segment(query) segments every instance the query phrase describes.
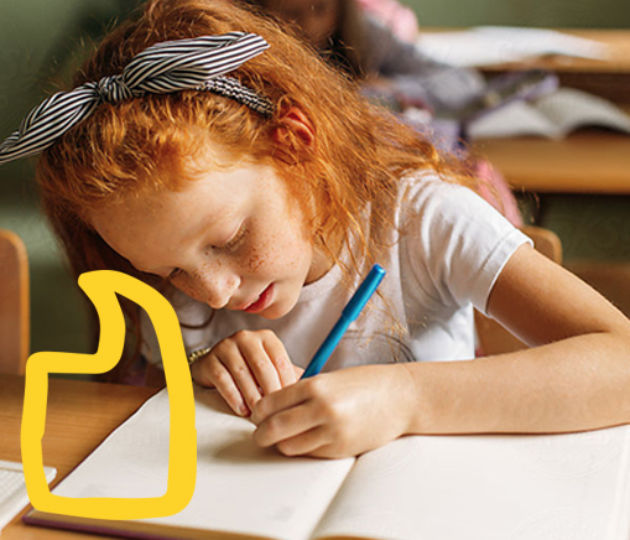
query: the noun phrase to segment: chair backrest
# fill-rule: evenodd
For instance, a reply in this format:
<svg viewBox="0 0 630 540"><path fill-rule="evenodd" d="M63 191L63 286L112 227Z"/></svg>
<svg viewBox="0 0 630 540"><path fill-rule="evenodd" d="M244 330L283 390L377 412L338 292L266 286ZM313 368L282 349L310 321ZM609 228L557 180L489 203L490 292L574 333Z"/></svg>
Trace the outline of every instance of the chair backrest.
<svg viewBox="0 0 630 540"><path fill-rule="evenodd" d="M566 265L566 268L590 285L604 296L610 301L628 317L630 318L630 262L609 260L600 261L596 260L588 260L574 261Z"/></svg>
<svg viewBox="0 0 630 540"><path fill-rule="evenodd" d="M0 373L24 374L26 362L29 352L30 328L29 295L29 277L27 253L23 242L17 235L9 231L0 229Z"/></svg>
<svg viewBox="0 0 630 540"><path fill-rule="evenodd" d="M491 355L511 352L522 349L528 346L514 336L497 322L475 310L475 325L479 342L479 354L484 355ZM525 226L521 230L533 240L535 249L558 264L562 264L562 246L559 237L552 231L544 228L532 226Z"/></svg>
<svg viewBox="0 0 630 540"><path fill-rule="evenodd" d="M524 226L520 230L533 240L535 249L558 264L562 264L563 255L562 252L562 245L558 236L551 230L535 226Z"/></svg>

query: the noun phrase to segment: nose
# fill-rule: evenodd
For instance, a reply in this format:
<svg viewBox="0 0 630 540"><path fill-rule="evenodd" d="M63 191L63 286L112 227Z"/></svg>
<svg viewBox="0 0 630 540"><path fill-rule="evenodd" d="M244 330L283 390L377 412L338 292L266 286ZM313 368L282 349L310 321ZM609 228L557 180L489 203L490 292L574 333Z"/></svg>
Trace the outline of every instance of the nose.
<svg viewBox="0 0 630 540"><path fill-rule="evenodd" d="M212 265L212 269L207 266L193 270L189 273L191 285L193 289L192 296L197 300L205 303L214 309L222 309L227 305L240 285L240 279L237 273L228 267L219 265Z"/></svg>

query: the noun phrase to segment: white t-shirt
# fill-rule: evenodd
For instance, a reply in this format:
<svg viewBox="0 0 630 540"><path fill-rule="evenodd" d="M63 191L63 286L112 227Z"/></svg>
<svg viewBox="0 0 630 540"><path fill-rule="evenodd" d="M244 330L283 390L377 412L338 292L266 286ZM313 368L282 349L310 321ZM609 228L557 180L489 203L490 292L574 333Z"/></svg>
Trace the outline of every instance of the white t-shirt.
<svg viewBox="0 0 630 540"><path fill-rule="evenodd" d="M484 313L488 297L497 277L509 258L520 245L530 240L480 197L467 188L442 181L433 173L427 172L402 180L396 217L397 224L408 224L402 237L393 231L391 240L400 237L378 263L388 271L376 294L347 332L325 366L324 371L363 364L399 361L442 361L474 358L473 306ZM286 316L276 320L268 320L253 314L224 310L217 311L177 291L171 299L180 321L188 325L199 325L210 319L210 323L197 329L182 328L187 354L201 347L210 346L242 329L272 329L282 341L293 363L305 367L338 318L347 301L363 277L358 275L351 289L343 284L341 267L334 266L322 278L303 287L296 305ZM159 348L148 319L143 317L144 356L153 363L161 364Z"/></svg>

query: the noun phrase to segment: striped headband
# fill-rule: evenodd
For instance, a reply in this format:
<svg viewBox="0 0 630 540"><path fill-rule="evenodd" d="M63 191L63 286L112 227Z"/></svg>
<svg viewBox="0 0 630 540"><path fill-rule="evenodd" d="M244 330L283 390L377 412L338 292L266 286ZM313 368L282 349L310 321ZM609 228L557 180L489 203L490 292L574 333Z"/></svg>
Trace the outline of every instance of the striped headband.
<svg viewBox="0 0 630 540"><path fill-rule="evenodd" d="M112 103L149 94L163 94L192 89L213 92L233 99L266 116L272 114L273 107L270 101L243 85L234 78L222 76L240 67L245 62L266 50L269 46L263 38L253 33L232 32L222 35L163 42L149 47L134 57L119 75L104 77L99 82L88 82L68 92L58 92L30 111L17 130L0 145L0 164L40 152L53 145L58 138L90 115L103 102Z"/></svg>

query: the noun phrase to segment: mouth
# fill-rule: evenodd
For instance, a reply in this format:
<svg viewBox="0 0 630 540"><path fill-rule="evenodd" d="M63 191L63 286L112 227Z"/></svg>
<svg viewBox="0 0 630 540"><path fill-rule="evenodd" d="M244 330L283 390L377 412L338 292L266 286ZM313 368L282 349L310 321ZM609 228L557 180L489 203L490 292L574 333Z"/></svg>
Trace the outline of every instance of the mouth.
<svg viewBox="0 0 630 540"><path fill-rule="evenodd" d="M272 283L261 293L257 300L242 310L248 313L256 313L262 311L268 307L273 299L274 284Z"/></svg>

